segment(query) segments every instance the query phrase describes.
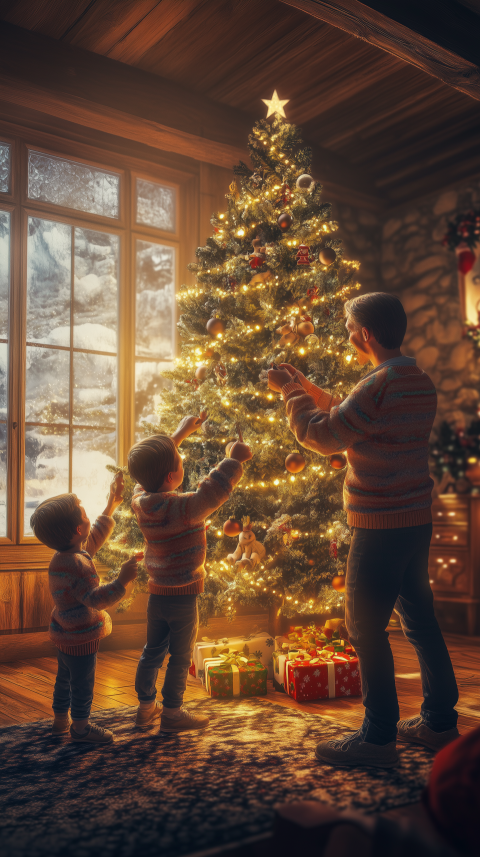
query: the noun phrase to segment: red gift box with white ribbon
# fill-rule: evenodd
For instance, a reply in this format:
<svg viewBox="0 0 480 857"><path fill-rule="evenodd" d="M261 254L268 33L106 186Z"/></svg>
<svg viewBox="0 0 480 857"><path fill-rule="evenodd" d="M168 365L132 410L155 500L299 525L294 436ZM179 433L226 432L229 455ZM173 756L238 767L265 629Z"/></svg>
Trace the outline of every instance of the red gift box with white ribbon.
<svg viewBox="0 0 480 857"><path fill-rule="evenodd" d="M306 701L338 697L361 696L361 686L358 656L343 655L334 655L330 658L319 657L287 659L285 663L285 677L284 682L285 692L297 701Z"/></svg>

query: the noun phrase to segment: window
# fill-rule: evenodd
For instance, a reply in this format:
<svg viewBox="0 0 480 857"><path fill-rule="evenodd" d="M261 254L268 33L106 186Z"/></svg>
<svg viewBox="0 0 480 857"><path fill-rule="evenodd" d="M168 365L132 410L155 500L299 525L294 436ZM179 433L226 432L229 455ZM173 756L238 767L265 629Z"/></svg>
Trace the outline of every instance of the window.
<svg viewBox="0 0 480 857"><path fill-rule="evenodd" d="M117 386L117 345L119 236L34 217L28 217L27 277L25 424L25 511L24 534L31 534L29 520L33 509L49 496L73 490L82 500L88 515L97 515L108 483L107 464L114 464L116 459Z"/></svg>
<svg viewBox="0 0 480 857"><path fill-rule="evenodd" d="M155 410L165 382L159 376L175 357L175 295L179 264L179 184L160 177L158 165L152 166L153 175L139 176L123 166L56 154L33 147L25 140L0 142L0 540L36 545L29 523L32 512L45 498L69 491L76 493L92 518L101 513L111 477L105 465L125 461L128 448L142 432L142 422L156 422ZM12 163L20 173L19 188L12 188ZM16 478L15 461L19 462L20 481ZM21 424L12 421L17 413L23 417ZM11 319L15 300L15 325Z"/></svg>
<svg viewBox="0 0 480 857"><path fill-rule="evenodd" d="M119 218L119 196L120 176L83 164L33 151L29 151L28 162L28 195L30 199L43 201L93 214L101 215L112 218Z"/></svg>
<svg viewBox="0 0 480 857"><path fill-rule="evenodd" d="M7 536L7 414L8 392L8 340L9 306L10 256L10 212L0 211L0 538Z"/></svg>

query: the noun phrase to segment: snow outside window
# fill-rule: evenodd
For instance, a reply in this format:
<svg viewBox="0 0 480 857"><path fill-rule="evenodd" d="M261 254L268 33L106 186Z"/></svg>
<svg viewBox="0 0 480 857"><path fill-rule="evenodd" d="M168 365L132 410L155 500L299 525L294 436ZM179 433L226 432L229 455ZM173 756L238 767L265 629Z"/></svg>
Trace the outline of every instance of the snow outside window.
<svg viewBox="0 0 480 857"><path fill-rule="evenodd" d="M41 201L97 215L113 218L119 218L119 201L120 175L85 164L34 151L28 151L28 195L30 199Z"/></svg>
<svg viewBox="0 0 480 857"><path fill-rule="evenodd" d="M70 491L76 493L92 520L103 509L110 478L105 464L114 464L116 459L117 384L117 331L119 263L119 236L37 217L28 219L26 351L25 440L25 489L24 534L31 535L30 516L39 503L51 496Z"/></svg>
<svg viewBox="0 0 480 857"><path fill-rule="evenodd" d="M143 437L142 422L158 424L156 412L162 390L168 382L160 377L160 373L171 367L175 349L175 248L151 241L136 240L136 347L135 386L136 400L135 404L136 432L137 439Z"/></svg>

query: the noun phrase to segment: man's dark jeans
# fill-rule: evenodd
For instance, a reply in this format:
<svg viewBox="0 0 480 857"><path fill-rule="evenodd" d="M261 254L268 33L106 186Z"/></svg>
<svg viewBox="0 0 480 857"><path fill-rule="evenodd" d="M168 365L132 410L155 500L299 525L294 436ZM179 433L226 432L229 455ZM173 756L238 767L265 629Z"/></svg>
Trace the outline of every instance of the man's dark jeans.
<svg viewBox="0 0 480 857"><path fill-rule="evenodd" d="M159 670L168 651L170 655L162 691L164 707L172 709L181 707L198 627L197 595L169 596L150 594L147 609L147 641L137 667L135 686L140 703L152 701L156 698L156 681Z"/></svg>
<svg viewBox="0 0 480 857"><path fill-rule="evenodd" d="M395 741L399 711L395 684L394 663L386 629L394 606L399 614L404 634L413 645L419 659L424 700L421 709L423 720L435 731L444 731L456 727L457 713L454 708L458 700L458 691L450 658L433 610L433 597L429 582L428 558L432 529L431 523L419 526L393 529L367 529L353 528L346 577L346 623L350 638L359 658L365 716L360 732L364 740L371 743L383 744Z"/></svg>
<svg viewBox="0 0 480 857"><path fill-rule="evenodd" d="M58 667L53 696L53 711L57 714L67 714L70 707L73 721L82 720L89 718L93 698L97 653L82 656L68 655L57 649Z"/></svg>

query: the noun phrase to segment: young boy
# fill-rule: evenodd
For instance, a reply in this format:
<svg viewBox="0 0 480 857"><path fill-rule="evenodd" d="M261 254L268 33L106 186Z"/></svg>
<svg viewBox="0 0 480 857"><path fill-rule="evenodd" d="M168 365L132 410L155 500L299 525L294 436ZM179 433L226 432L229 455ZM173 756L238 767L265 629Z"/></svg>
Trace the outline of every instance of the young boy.
<svg viewBox="0 0 480 857"><path fill-rule="evenodd" d="M31 517L31 526L36 537L47 546L56 550L49 567L49 586L55 606L51 615L50 637L57 647L58 668L53 697L53 709L55 717L52 729L53 734L60 735L69 731L73 741L100 744L111 743L114 733L89 722L94 686L97 650L101 639L111 633L112 623L109 615L102 609L112 605L125 596L125 586L137 576L136 563L144 554L138 554L124 563L116 580L99 587L99 578L92 558L112 533L115 523L111 516L122 501L124 484L123 475L120 471L111 484L107 506L91 529L89 519L75 494L64 494L48 499L39 505ZM69 718L70 705L73 723Z"/></svg>
<svg viewBox="0 0 480 857"><path fill-rule="evenodd" d="M230 452L230 457L221 461L200 484L194 493L175 493L183 480L184 470L178 448L183 440L199 428L207 417L203 411L199 417L185 417L171 437L158 435L147 438L133 446L128 457L129 472L138 483L134 491L132 506L146 542L145 563L149 576L150 593L147 612L147 640L137 668L136 685L139 700L136 727L144 731L160 718L160 731L177 732L207 727L209 720L208 716L191 714L182 705L198 624L197 597L203 590L205 573L206 539L205 519L227 501L235 485L243 474L242 462L253 457L246 444L236 442ZM156 678L168 651L170 656L162 690L163 710L156 704Z"/></svg>

